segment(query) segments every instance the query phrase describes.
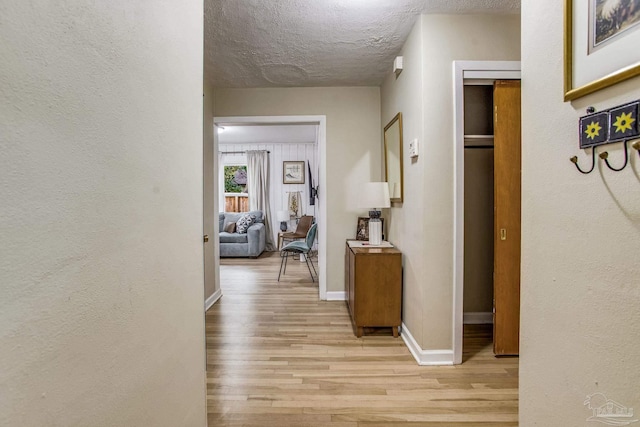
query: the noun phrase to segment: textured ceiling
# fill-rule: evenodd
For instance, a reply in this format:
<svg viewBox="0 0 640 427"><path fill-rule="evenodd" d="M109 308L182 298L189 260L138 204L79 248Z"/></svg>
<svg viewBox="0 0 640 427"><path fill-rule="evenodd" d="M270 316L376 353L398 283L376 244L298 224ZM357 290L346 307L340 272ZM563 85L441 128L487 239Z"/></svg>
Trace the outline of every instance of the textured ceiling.
<svg viewBox="0 0 640 427"><path fill-rule="evenodd" d="M378 86L392 67L394 57L398 54L418 15L422 13L520 13L520 0L205 0L205 72L207 80L215 87L281 87L304 86Z"/></svg>

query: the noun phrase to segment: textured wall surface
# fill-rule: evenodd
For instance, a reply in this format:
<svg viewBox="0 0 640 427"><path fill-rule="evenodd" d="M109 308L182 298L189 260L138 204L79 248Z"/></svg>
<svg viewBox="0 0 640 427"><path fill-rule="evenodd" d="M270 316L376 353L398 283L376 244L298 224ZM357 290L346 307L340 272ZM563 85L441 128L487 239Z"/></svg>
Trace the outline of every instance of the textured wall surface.
<svg viewBox="0 0 640 427"><path fill-rule="evenodd" d="M215 117L234 116L320 115L326 115L327 137L327 189L321 189L327 202L328 239L327 243L327 292L344 291L344 249L345 239L355 237L357 217L366 214L366 210L357 207L358 188L361 183L380 179L381 152L380 97L378 88L361 87L355 88L277 88L255 89L216 89Z"/></svg>
<svg viewBox="0 0 640 427"><path fill-rule="evenodd" d="M178 3L82 2L60 0L55 2L0 2L0 200L0 286L0 426L201 426L205 424L202 220L202 1L191 0Z"/></svg>
<svg viewBox="0 0 640 427"><path fill-rule="evenodd" d="M453 222L454 172L452 167L454 147L452 62L456 60L520 60L520 24L517 16L467 15L423 15L406 44L403 53L406 68L397 80L391 73L384 81L381 94L382 122L386 123L398 112L402 112L404 121L404 147L416 137L421 145L421 154L417 160L411 160L405 148L404 154L405 203L392 208L390 238L404 252L404 303L403 320L421 347L426 350L452 349L453 266Z"/></svg>
<svg viewBox="0 0 640 427"><path fill-rule="evenodd" d="M424 193L421 183L424 172L421 168L417 168L415 162L409 159L407 151L408 143L411 139L418 138L424 157L423 119L423 83L423 24L421 19L416 23L403 47L404 68L397 80L393 73L389 71L381 88L381 114L383 128L398 112L402 112L403 122L404 203L400 205L394 205L390 211L385 212L388 226L388 240L403 250L403 323L408 326L413 336L422 336L423 322L423 310L422 303L427 286L418 276L425 273L418 264L422 262L417 256L425 245L422 216L417 221L404 214L409 211L416 213L422 209Z"/></svg>
<svg viewBox="0 0 640 427"><path fill-rule="evenodd" d="M578 119L591 104L599 111L640 98L638 78L569 103L563 103L563 2L544 0L524 2L522 18L522 98L523 132L522 173L523 183L521 319L520 426L579 426L596 423L585 421L593 412L582 404L588 395L599 392L627 407L640 408L640 345L637 338L640 334L640 269L637 258L640 247L640 163L636 152L631 153L631 164L621 172L612 172L601 162L590 175L581 175L567 159L576 154L584 168L590 165L590 150L584 151L578 149ZM609 151L611 164L621 165L623 161L622 144L618 142L598 151Z"/></svg>

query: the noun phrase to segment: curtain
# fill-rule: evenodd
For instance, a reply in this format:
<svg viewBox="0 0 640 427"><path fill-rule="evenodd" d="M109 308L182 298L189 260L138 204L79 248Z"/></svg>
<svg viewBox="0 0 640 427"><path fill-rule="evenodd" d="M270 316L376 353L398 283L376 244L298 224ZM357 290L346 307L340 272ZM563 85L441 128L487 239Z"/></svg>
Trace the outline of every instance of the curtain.
<svg viewBox="0 0 640 427"><path fill-rule="evenodd" d="M263 212L266 235L266 251L275 251L275 246L271 229L271 212L269 200L269 161L267 151L247 151L247 167L248 183L247 190L249 197L250 210L259 210Z"/></svg>

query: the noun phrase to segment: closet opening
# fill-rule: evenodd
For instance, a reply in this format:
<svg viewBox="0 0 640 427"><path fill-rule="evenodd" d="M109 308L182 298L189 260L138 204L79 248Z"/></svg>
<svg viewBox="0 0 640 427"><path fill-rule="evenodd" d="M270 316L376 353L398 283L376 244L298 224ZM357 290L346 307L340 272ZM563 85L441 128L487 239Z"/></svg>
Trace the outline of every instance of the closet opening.
<svg viewBox="0 0 640 427"><path fill-rule="evenodd" d="M493 80L484 80L474 84L464 84L464 303L464 327L468 335L493 338L492 330L494 246L493 237L494 215L494 139L493 116ZM471 343L463 342L464 352L468 354L474 350Z"/></svg>
<svg viewBox="0 0 640 427"><path fill-rule="evenodd" d="M478 354L489 352L497 356L517 356L519 351L520 233L521 202L520 198L521 138L520 63L509 61L454 61L454 118L455 122L454 155L455 185L454 260L453 364L460 364Z"/></svg>

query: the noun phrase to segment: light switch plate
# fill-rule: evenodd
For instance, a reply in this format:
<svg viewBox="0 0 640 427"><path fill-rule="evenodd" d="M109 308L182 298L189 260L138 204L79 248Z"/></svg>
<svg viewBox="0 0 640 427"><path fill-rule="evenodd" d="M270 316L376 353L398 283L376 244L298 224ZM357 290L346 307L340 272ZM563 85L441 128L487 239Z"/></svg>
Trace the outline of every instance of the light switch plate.
<svg viewBox="0 0 640 427"><path fill-rule="evenodd" d="M418 139L414 139L409 142L409 154L410 158L414 158L418 157L419 151L418 143Z"/></svg>

